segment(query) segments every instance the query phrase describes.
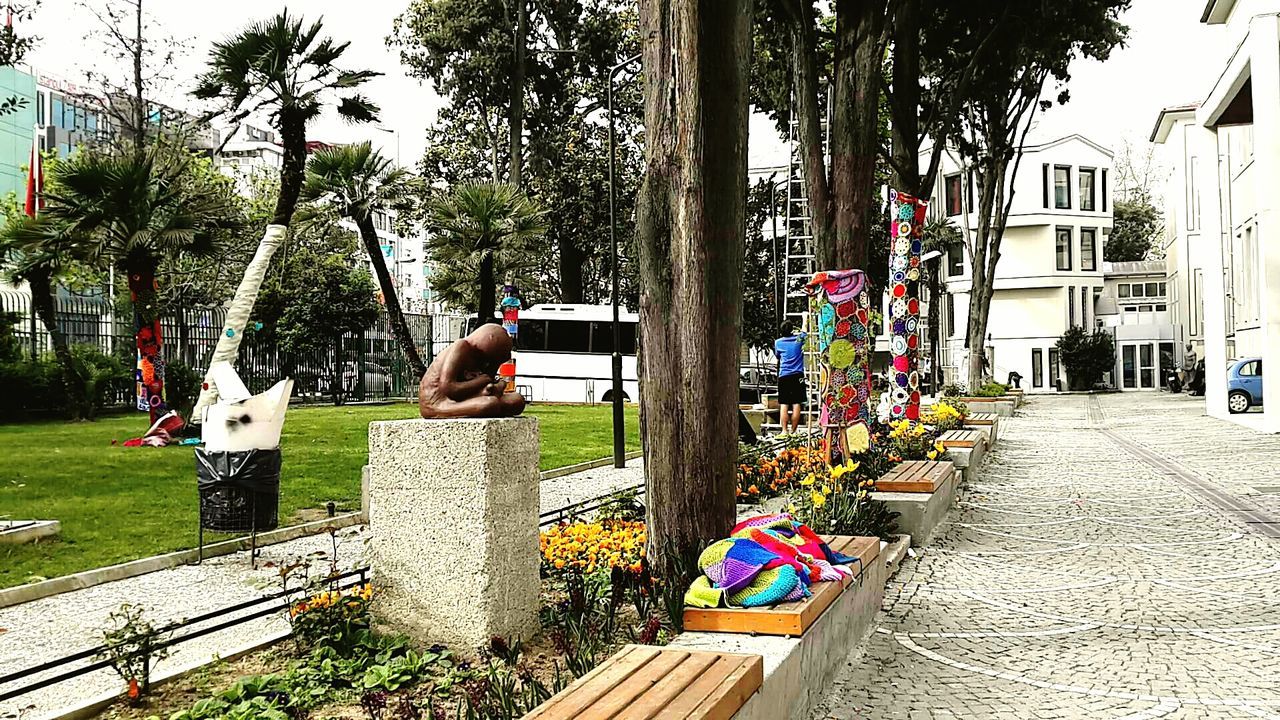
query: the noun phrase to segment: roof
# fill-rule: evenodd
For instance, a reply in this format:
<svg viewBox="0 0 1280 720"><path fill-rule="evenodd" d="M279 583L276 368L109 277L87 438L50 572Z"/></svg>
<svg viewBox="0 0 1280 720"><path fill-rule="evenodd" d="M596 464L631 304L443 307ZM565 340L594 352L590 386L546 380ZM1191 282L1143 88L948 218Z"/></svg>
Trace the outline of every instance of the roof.
<svg viewBox="0 0 1280 720"><path fill-rule="evenodd" d="M1104 277L1139 275L1166 275L1166 266L1164 260L1149 260L1147 261L1105 262L1103 267Z"/></svg>
<svg viewBox="0 0 1280 720"><path fill-rule="evenodd" d="M1166 107L1161 110L1149 138L1151 142L1162 143L1166 140L1175 120L1182 118L1194 118L1195 111L1199 108L1199 102L1193 102L1180 105Z"/></svg>
<svg viewBox="0 0 1280 720"><path fill-rule="evenodd" d="M1102 153L1111 159L1115 154L1108 148L1078 133L1073 133L1051 140L1034 144L1028 144L1023 147L1024 152L1033 152L1048 149L1072 141L1079 141ZM932 143L921 146L920 152L921 156L926 156L932 152Z"/></svg>

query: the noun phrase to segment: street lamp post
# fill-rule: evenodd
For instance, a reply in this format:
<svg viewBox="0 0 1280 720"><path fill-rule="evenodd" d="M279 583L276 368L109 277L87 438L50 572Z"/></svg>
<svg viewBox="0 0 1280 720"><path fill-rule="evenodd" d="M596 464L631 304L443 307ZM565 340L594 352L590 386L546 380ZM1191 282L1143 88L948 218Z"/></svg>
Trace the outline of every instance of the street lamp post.
<svg viewBox="0 0 1280 720"><path fill-rule="evenodd" d="M612 363L613 458L615 468L625 468L625 446L621 340L618 253L618 246L616 230L615 173L615 128L613 98L613 81L618 72L641 58L641 54L636 54L612 66L609 71L607 80L608 154L608 193L609 229L611 252L611 291L613 348Z"/></svg>

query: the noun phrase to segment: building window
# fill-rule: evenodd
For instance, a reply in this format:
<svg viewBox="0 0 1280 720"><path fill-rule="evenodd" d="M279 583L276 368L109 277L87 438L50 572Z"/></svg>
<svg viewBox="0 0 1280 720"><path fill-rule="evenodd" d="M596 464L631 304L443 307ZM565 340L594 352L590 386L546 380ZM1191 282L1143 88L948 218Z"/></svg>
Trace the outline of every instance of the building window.
<svg viewBox="0 0 1280 720"><path fill-rule="evenodd" d="M37 105L36 109L37 115L37 124L42 126L46 124L46 95L44 91L38 91L37 96Z"/></svg>
<svg viewBox="0 0 1280 720"><path fill-rule="evenodd" d="M968 195L966 203L966 212L973 212L976 195L975 188L975 180L977 173L974 169L968 172Z"/></svg>
<svg viewBox="0 0 1280 720"><path fill-rule="evenodd" d="M963 274L964 264L964 256L963 245L957 244L949 247L947 251L948 273L948 277L956 277Z"/></svg>
<svg viewBox="0 0 1280 720"><path fill-rule="evenodd" d="M1083 211L1095 211L1095 190L1094 186L1095 170L1091 168L1081 168L1078 172L1078 181L1079 209Z"/></svg>
<svg viewBox="0 0 1280 720"><path fill-rule="evenodd" d="M1081 326L1085 328L1089 327L1088 313L1089 303L1089 288L1084 286L1080 288L1081 294L1081 311L1080 315L1081 321Z"/></svg>
<svg viewBox="0 0 1280 720"><path fill-rule="evenodd" d="M1130 286L1127 284L1117 284L1117 296L1120 298L1130 298Z"/></svg>
<svg viewBox="0 0 1280 720"><path fill-rule="evenodd" d="M948 216L954 216L959 215L963 212L962 207L962 188L961 175L959 173L950 175L944 177L944 200Z"/></svg>
<svg viewBox="0 0 1280 720"><path fill-rule="evenodd" d="M1070 166L1054 166L1054 196L1055 208L1060 209L1071 209L1070 186Z"/></svg>
<svg viewBox="0 0 1280 720"><path fill-rule="evenodd" d="M1068 326L1071 327L1076 325L1075 297L1075 286L1067 287L1068 305Z"/></svg>
<svg viewBox="0 0 1280 720"><path fill-rule="evenodd" d="M1101 171L1101 186L1100 190L1101 202L1101 211L1106 212L1108 209L1108 170L1104 168Z"/></svg>
<svg viewBox="0 0 1280 720"><path fill-rule="evenodd" d="M1057 348L1048 348L1049 368L1049 385L1055 389L1058 387L1059 371L1059 360Z"/></svg>
<svg viewBox="0 0 1280 720"><path fill-rule="evenodd" d="M1072 271L1072 229L1069 227L1056 227L1056 269L1059 271Z"/></svg>
<svg viewBox="0 0 1280 720"><path fill-rule="evenodd" d="M1097 271L1096 258L1096 238L1097 232L1095 228L1081 228L1080 233L1080 259L1082 271Z"/></svg>
<svg viewBox="0 0 1280 720"><path fill-rule="evenodd" d="M1050 196L1049 183L1049 164L1042 164L1042 199L1044 208L1049 208L1049 200Z"/></svg>
<svg viewBox="0 0 1280 720"><path fill-rule="evenodd" d="M954 335L955 318L954 305L954 296L947 294L943 296L943 305L945 312L944 337L950 338Z"/></svg>
<svg viewBox="0 0 1280 720"><path fill-rule="evenodd" d="M1032 381L1033 387L1044 387L1043 366L1043 351L1039 348L1032 348Z"/></svg>
<svg viewBox="0 0 1280 720"><path fill-rule="evenodd" d="M1162 295L1159 288L1160 283L1156 282L1148 282L1144 283L1145 297L1152 297L1150 298L1158 297Z"/></svg>

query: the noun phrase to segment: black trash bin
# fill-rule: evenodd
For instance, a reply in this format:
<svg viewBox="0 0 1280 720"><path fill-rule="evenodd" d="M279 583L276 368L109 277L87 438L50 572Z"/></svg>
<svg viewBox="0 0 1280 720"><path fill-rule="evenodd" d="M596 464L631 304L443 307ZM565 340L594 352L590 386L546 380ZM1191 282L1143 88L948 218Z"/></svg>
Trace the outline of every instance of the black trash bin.
<svg viewBox="0 0 1280 720"><path fill-rule="evenodd" d="M279 448L268 450L253 449L244 451L209 451L196 447L195 455L200 508L199 512L201 535L205 529L221 532L250 533L274 529L278 526L279 482L281 463L281 452Z"/></svg>

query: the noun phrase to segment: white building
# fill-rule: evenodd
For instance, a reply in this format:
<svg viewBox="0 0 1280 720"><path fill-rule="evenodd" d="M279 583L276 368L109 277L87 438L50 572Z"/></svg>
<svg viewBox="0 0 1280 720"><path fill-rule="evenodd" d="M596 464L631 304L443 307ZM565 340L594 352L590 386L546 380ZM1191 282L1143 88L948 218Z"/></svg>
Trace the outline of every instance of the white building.
<svg viewBox="0 0 1280 720"><path fill-rule="evenodd" d="M1104 292L1102 249L1112 224L1109 178L1113 153L1080 135L1072 135L1025 148L1017 175L1012 179L1013 199L998 262L985 345L994 379L1003 382L1015 371L1027 392L1052 392L1065 387L1065 378L1054 345L1069 326L1095 326L1094 302ZM940 353L944 382L964 381L969 361L965 338L972 277L970 259L962 246L952 247L943 260L946 295L942 300ZM945 153L930 204L931 218L947 217L966 233L976 233L976 178L950 153Z"/></svg>
<svg viewBox="0 0 1280 720"><path fill-rule="evenodd" d="M1227 360L1247 357L1280 358L1280 198L1275 191L1280 185L1280 0L1208 0L1200 18L1204 24L1225 25L1234 51L1221 61L1215 82L1199 104L1170 108L1160 113L1151 139L1166 146L1174 171L1165 192L1170 225L1166 243L1179 253L1169 262L1170 279L1177 277L1176 318L1203 347L1208 412L1226 419ZM1264 407L1280 407L1280 382L1263 383ZM1273 411L1251 421L1268 432L1280 432L1280 412Z"/></svg>
<svg viewBox="0 0 1280 720"><path fill-rule="evenodd" d="M1116 359L1109 383L1122 390L1152 390L1162 388L1167 371L1179 369L1182 355L1180 349L1181 329L1174 324L1169 302L1169 282L1164 261L1104 262L1104 287L1095 305L1097 327L1106 329L1112 334L1116 347Z"/></svg>

